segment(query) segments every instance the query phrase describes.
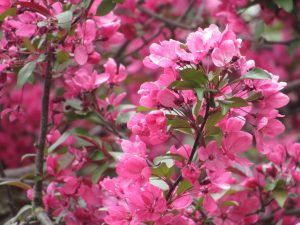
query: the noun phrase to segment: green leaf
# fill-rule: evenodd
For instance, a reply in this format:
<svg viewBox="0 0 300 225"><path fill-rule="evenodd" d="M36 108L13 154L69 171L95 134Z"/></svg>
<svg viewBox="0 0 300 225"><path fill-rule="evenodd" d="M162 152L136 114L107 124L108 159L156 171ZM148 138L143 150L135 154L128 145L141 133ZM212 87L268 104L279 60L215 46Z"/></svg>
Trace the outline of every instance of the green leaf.
<svg viewBox="0 0 300 225"><path fill-rule="evenodd" d="M21 163L22 162L26 159L29 158L33 157L32 158L36 157L36 154L34 153L26 153L28 154L24 154L21 159Z"/></svg>
<svg viewBox="0 0 300 225"><path fill-rule="evenodd" d="M221 111L218 111L208 117L208 119L206 123L206 129L207 129L213 126L224 118L225 114L224 116Z"/></svg>
<svg viewBox="0 0 300 225"><path fill-rule="evenodd" d="M29 210L31 213L32 207L32 205L24 205L18 212L15 217L17 220L21 220L23 218L23 214L27 213Z"/></svg>
<svg viewBox="0 0 300 225"><path fill-rule="evenodd" d="M266 191L272 191L272 194L275 200L276 200L280 207L283 207L286 200L288 196L288 193L286 189L286 185L284 180L280 179L280 180L275 181L277 182L268 183L265 188Z"/></svg>
<svg viewBox="0 0 300 225"><path fill-rule="evenodd" d="M64 51L59 51L56 56L58 62L61 64L67 61L70 57L68 52Z"/></svg>
<svg viewBox="0 0 300 225"><path fill-rule="evenodd" d="M1 186L7 185L17 187L22 189L27 190L31 189L31 186L27 184L20 181L3 181L5 182L1 182L0 185Z"/></svg>
<svg viewBox="0 0 300 225"><path fill-rule="evenodd" d="M57 15L56 16L56 17L58 21L58 26L68 31L69 31L72 23L72 19L73 15L72 11L68 10L68 11L63 12Z"/></svg>
<svg viewBox="0 0 300 225"><path fill-rule="evenodd" d="M178 117L173 118L175 119L168 120L168 125L172 125L170 126L175 129L178 128L190 128L190 124L189 123L186 119Z"/></svg>
<svg viewBox="0 0 300 225"><path fill-rule="evenodd" d="M139 106L136 108L136 112L149 112L154 110L156 109L150 108L148 108L143 106Z"/></svg>
<svg viewBox="0 0 300 225"><path fill-rule="evenodd" d="M293 9L293 0L273 0L277 5L279 8L283 8L286 12L291 12Z"/></svg>
<svg viewBox="0 0 300 225"><path fill-rule="evenodd" d="M163 180L151 177L149 181L151 184L165 191L168 190L169 190L169 188L168 184L164 181Z"/></svg>
<svg viewBox="0 0 300 225"><path fill-rule="evenodd" d="M174 171L175 167L173 166L169 168L165 162L164 162L159 165L160 166L154 167L152 169L152 175L158 177L165 177L169 179L172 175Z"/></svg>
<svg viewBox="0 0 300 225"><path fill-rule="evenodd" d="M177 194L178 195L179 195L184 192L192 188L193 186L188 180L185 180L181 181L176 192Z"/></svg>
<svg viewBox="0 0 300 225"><path fill-rule="evenodd" d="M103 16L107 14L112 11L115 7L116 6L116 2L115 2L111 0L103 0L99 6L98 7L96 13L97 16Z"/></svg>
<svg viewBox="0 0 300 225"><path fill-rule="evenodd" d="M176 90L188 90L192 89L197 88L197 84L195 82L187 81L175 81L171 83L169 87Z"/></svg>
<svg viewBox="0 0 300 225"><path fill-rule="evenodd" d="M35 61L31 61L33 62L30 62L24 65L24 67L22 67L18 74L17 86L20 87L21 87L27 82L30 77L30 75L31 77L36 66L36 62Z"/></svg>
<svg viewBox="0 0 300 225"><path fill-rule="evenodd" d="M66 132L62 134L55 143L50 146L48 150L48 153L51 153L52 152L63 143L66 141L70 134L71 133Z"/></svg>
<svg viewBox="0 0 300 225"><path fill-rule="evenodd" d="M0 22L4 21L4 19L8 16L15 16L17 11L18 10L14 7L12 8L10 8L1 14L0 15Z"/></svg>
<svg viewBox="0 0 300 225"><path fill-rule="evenodd" d="M253 69L245 74L245 75L240 78L242 79L266 79L270 80L273 78L268 73L263 70L259 68L255 68Z"/></svg>
<svg viewBox="0 0 300 225"><path fill-rule="evenodd" d="M92 181L94 184L98 183L99 180L102 175L107 169L108 168L110 163L108 162L107 162L102 165L96 168L93 172L92 177Z"/></svg>
<svg viewBox="0 0 300 225"><path fill-rule="evenodd" d="M204 72L199 70L197 70L193 68L187 68L185 69L180 71L180 75L183 80L186 81L194 83L196 83L198 87L199 86L205 85L207 83L208 79Z"/></svg>
<svg viewBox="0 0 300 225"><path fill-rule="evenodd" d="M29 51L34 53L35 51L36 53L36 50L32 43L31 42L28 38L24 38L23 42L25 46Z"/></svg>
<svg viewBox="0 0 300 225"><path fill-rule="evenodd" d="M193 107L193 114L196 118L198 116L201 108L203 104L203 101L197 100L197 102Z"/></svg>
<svg viewBox="0 0 300 225"><path fill-rule="evenodd" d="M155 165L159 165L163 163L165 163L168 168L169 168L173 167L175 163L174 162L174 161L171 156L159 156L155 158L153 162L154 162Z"/></svg>
<svg viewBox="0 0 300 225"><path fill-rule="evenodd" d="M261 37L264 31L264 22L263 20L259 20L256 25L255 28L255 38L257 39Z"/></svg>
<svg viewBox="0 0 300 225"><path fill-rule="evenodd" d="M197 200L196 201L195 207L193 211L193 214L195 214L197 210L198 210L202 207L204 199L204 196L201 197Z"/></svg>
<svg viewBox="0 0 300 225"><path fill-rule="evenodd" d="M274 190L272 193L272 194L274 198L277 202L281 208L283 207L286 200L288 196L288 192L285 190Z"/></svg>
<svg viewBox="0 0 300 225"><path fill-rule="evenodd" d="M251 102L262 99L263 97L262 93L260 92L254 92L250 94L248 98L245 99L249 102Z"/></svg>
<svg viewBox="0 0 300 225"><path fill-rule="evenodd" d="M229 99L226 100L230 102L229 105L232 108L239 108L248 106L248 105L247 101L241 98L237 97L233 97Z"/></svg>
<svg viewBox="0 0 300 225"><path fill-rule="evenodd" d="M222 202L221 206L239 206L239 203L236 201L226 201Z"/></svg>
<svg viewBox="0 0 300 225"><path fill-rule="evenodd" d="M198 100L202 101L203 99L204 89L200 88L195 88L195 92L196 90Z"/></svg>
<svg viewBox="0 0 300 225"><path fill-rule="evenodd" d="M93 151L89 156L93 161L98 161L102 160L106 158L102 152L97 149L98 150Z"/></svg>

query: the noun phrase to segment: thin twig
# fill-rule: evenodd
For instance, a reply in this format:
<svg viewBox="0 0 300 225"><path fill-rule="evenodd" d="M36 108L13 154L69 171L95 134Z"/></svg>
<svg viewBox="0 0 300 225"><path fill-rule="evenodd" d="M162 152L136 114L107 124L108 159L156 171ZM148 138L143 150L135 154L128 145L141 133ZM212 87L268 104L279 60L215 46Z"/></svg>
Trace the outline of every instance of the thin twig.
<svg viewBox="0 0 300 225"><path fill-rule="evenodd" d="M284 93L288 93L294 91L295 91L299 92L300 84L300 79L296 80L295 80L288 83L286 87L281 91Z"/></svg>
<svg viewBox="0 0 300 225"><path fill-rule="evenodd" d="M143 44L130 52L124 55L119 57L119 58L120 59L116 58L116 61L121 61L129 56L130 56L135 53L141 50L156 38L160 35L163 30L163 26L161 26L158 31L159 32L157 32L143 43Z"/></svg>
<svg viewBox="0 0 300 225"><path fill-rule="evenodd" d="M201 125L199 129L197 129L197 132L195 140L191 153L190 157L189 157L187 165L191 164L192 161L198 147L204 144L205 143L200 144L200 142L203 142L203 132L204 128L209 116L209 112L210 106L209 104L212 97L211 95L210 98L207 99L206 104L206 108L204 118L204 120ZM172 193L183 178L182 174L181 173L174 183L170 188L166 196L166 199L169 200L170 196L171 198Z"/></svg>
<svg viewBox="0 0 300 225"><path fill-rule="evenodd" d="M296 42L300 41L300 38L295 38L295 39L284 41L269 41L265 39L263 39L263 43L265 44L272 45L276 44L281 45L289 45L295 42Z"/></svg>
<svg viewBox="0 0 300 225"><path fill-rule="evenodd" d="M189 13L193 8L194 4L195 4L196 0L191 0L186 10L178 20L178 22L184 21L185 19Z"/></svg>
<svg viewBox="0 0 300 225"><path fill-rule="evenodd" d="M179 28L187 30L192 30L195 28L190 26L189 26L185 24L178 22L179 21L169 19L162 16L158 14L156 14L151 11L147 9L142 6L143 1L139 1L137 5L137 8L143 13L155 19L163 22L168 26L174 28Z"/></svg>
<svg viewBox="0 0 300 225"><path fill-rule="evenodd" d="M19 178L29 173L33 173L34 171L35 165L33 164L31 165L30 165L22 167L11 169L5 169L4 172L6 176L6 177L11 178Z"/></svg>

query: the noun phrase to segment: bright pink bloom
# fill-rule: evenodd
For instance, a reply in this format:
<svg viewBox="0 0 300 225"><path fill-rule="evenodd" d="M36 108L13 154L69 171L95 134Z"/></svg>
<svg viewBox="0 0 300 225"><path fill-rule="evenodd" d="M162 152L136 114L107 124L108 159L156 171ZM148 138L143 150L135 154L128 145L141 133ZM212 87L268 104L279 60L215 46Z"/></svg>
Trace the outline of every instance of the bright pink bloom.
<svg viewBox="0 0 300 225"><path fill-rule="evenodd" d="M228 65L231 61L234 56L237 56L238 52L238 50L232 40L225 40L227 41L223 41L218 47L213 50L212 55L212 60L215 66L219 67L223 67Z"/></svg>
<svg viewBox="0 0 300 225"><path fill-rule="evenodd" d="M296 143L289 145L287 148L287 150L290 156L291 156L298 162L300 162L300 143Z"/></svg>
<svg viewBox="0 0 300 225"><path fill-rule="evenodd" d="M132 191L128 196L128 204L132 212L133 211L136 215L139 220L147 222L148 221L154 221L158 220L165 211L167 208L165 199L162 190L150 184L146 184L146 185L142 187Z"/></svg>
<svg viewBox="0 0 300 225"><path fill-rule="evenodd" d="M181 195L182 196L177 197L172 201L171 205L173 209L185 209L189 207L192 203L193 202L193 198L192 196L185 193Z"/></svg>
<svg viewBox="0 0 300 225"><path fill-rule="evenodd" d="M225 127L223 129L224 133L224 137L222 141L222 148L223 150L230 159L234 160L237 153L240 153L245 151L249 149L252 143L252 135L246 132L239 130L244 126L245 122L245 119L240 117L232 117L227 120L226 123Z"/></svg>
<svg viewBox="0 0 300 225"><path fill-rule="evenodd" d="M123 151L128 154L136 155L141 157L145 157L147 149L146 146L146 144L137 138L137 140L136 141L122 140L121 144L122 148Z"/></svg>
<svg viewBox="0 0 300 225"><path fill-rule="evenodd" d="M93 69L91 65L84 65L77 70L72 78L68 79L65 80L66 83L75 89L78 88L82 89L86 91L91 91L95 89L105 82L110 78L107 74L98 75L96 71L93 71Z"/></svg>
<svg viewBox="0 0 300 225"><path fill-rule="evenodd" d="M188 159L189 159L191 152L191 147L189 145L185 144L177 149L174 145L172 146L171 146L170 150L171 154L174 154L174 159L176 160L175 162L178 167L182 167L186 164ZM179 155L180 158L178 158ZM183 159L181 159L182 156Z"/></svg>
<svg viewBox="0 0 300 225"><path fill-rule="evenodd" d="M200 28L195 32L190 34L187 38L187 46L194 56L196 61L200 60L207 54L210 49L214 48L221 38L221 33L216 25L212 24L207 28L203 30Z"/></svg>
<svg viewBox="0 0 300 225"><path fill-rule="evenodd" d="M157 97L158 101L163 107L170 108L176 108L178 103L180 102L178 98L175 94L175 93L168 89L164 89L159 91Z"/></svg>
<svg viewBox="0 0 300 225"><path fill-rule="evenodd" d="M25 11L25 12L17 16L17 20L9 20L8 22L12 27L16 29L16 35L20 37L25 38L25 37L29 38L36 32L37 28L36 24L37 22L37 17L35 13L30 13L32 12Z"/></svg>
<svg viewBox="0 0 300 225"><path fill-rule="evenodd" d="M134 179L144 181L142 180L147 180L150 178L151 174L151 170L148 165L145 159L141 157L133 155L125 155L120 161L116 169L118 175L122 177Z"/></svg>
<svg viewBox="0 0 300 225"><path fill-rule="evenodd" d="M159 44L153 43L150 47L150 53L149 57L144 60L144 63L146 66L153 67L153 64L164 68L171 67L176 63L176 61L177 57L175 49L181 44L179 42L172 40L168 41L162 41L159 46Z"/></svg>
<svg viewBox="0 0 300 225"><path fill-rule="evenodd" d="M140 105L145 107L152 108L157 106L157 96L160 90L159 86L156 83L152 82L146 82L142 84L138 92L139 95L141 95L140 101Z"/></svg>
<svg viewBox="0 0 300 225"><path fill-rule="evenodd" d="M272 162L275 164L280 165L285 161L286 157L286 150L283 145L279 144L275 145L272 145L268 146L269 148L267 155L267 158Z"/></svg>
<svg viewBox="0 0 300 225"><path fill-rule="evenodd" d="M145 115L141 113L137 113L129 120L127 124L128 128L132 131L133 134L138 135L141 139L143 141L150 144L155 145L160 144L164 142L168 139L169 135L166 134L167 128L166 119L162 111L153 111L146 115Z"/></svg>
<svg viewBox="0 0 300 225"><path fill-rule="evenodd" d="M5 11L9 9L12 5L12 0L0 0L0 14L4 13Z"/></svg>
<svg viewBox="0 0 300 225"><path fill-rule="evenodd" d="M111 84L118 84L125 80L126 76L126 72L125 68L122 64L118 66L120 67L118 68L117 69L117 65L113 58L109 58L107 62L104 65L105 71L104 75L107 76L109 76L108 83Z"/></svg>

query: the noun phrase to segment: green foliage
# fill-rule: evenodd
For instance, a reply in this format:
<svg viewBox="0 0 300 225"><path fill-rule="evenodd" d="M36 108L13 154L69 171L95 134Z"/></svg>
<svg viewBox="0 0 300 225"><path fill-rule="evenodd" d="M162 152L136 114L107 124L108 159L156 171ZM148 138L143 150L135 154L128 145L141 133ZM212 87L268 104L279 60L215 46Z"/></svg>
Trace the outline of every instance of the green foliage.
<svg viewBox="0 0 300 225"><path fill-rule="evenodd" d="M99 166L97 166L92 175L92 181L94 184L98 183L98 182L100 178L107 169L109 167L110 163L111 162L105 162L105 163Z"/></svg>
<svg viewBox="0 0 300 225"><path fill-rule="evenodd" d="M176 190L177 195L181 195L179 194L183 193L188 190L192 188L193 185L187 180L182 180L178 186L177 192Z"/></svg>
<svg viewBox="0 0 300 225"><path fill-rule="evenodd" d="M66 132L62 134L55 143L50 146L48 150L48 153L51 153L52 152L63 143L65 142L70 135L70 133Z"/></svg>
<svg viewBox="0 0 300 225"><path fill-rule="evenodd" d="M279 8L283 8L286 12L291 12L293 9L293 0L273 0L277 5Z"/></svg>
<svg viewBox="0 0 300 225"><path fill-rule="evenodd" d="M69 31L71 27L73 14L72 11L68 10L68 11L63 12L57 15L56 16L56 17L58 21L58 26L66 30L67 31Z"/></svg>
<svg viewBox="0 0 300 225"><path fill-rule="evenodd" d="M96 13L97 16L102 16L106 15L110 12L115 8L117 2L119 2L118 0L112 1L114 0L103 0L99 6L98 7Z"/></svg>
<svg viewBox="0 0 300 225"><path fill-rule="evenodd" d="M7 10L1 14L0 15L0 22L4 21L4 19L8 16L15 16L17 12L17 10L14 6L13 8L11 8Z"/></svg>
<svg viewBox="0 0 300 225"><path fill-rule="evenodd" d="M266 191L271 191L273 198L276 200L280 207L283 207L286 200L288 196L288 191L287 193L286 185L284 180L281 179L274 182L268 183L265 188Z"/></svg>
<svg viewBox="0 0 300 225"><path fill-rule="evenodd" d="M173 166L172 166L169 168L165 162L162 163L158 165L160 166L153 167L152 170L152 175L158 177L164 177L168 179L170 179L170 178L172 175L174 171L175 167Z"/></svg>
<svg viewBox="0 0 300 225"><path fill-rule="evenodd" d="M206 84L208 80L208 79L204 72L199 70L197 70L193 68L187 68L185 69L180 71L180 75L183 80L189 82L194 83L199 87L200 87Z"/></svg>
<svg viewBox="0 0 300 225"><path fill-rule="evenodd" d="M220 111L216 111L214 114L210 115L206 123L206 129L207 129L214 126L214 125L220 121L224 118L224 114Z"/></svg>
<svg viewBox="0 0 300 225"><path fill-rule="evenodd" d="M255 68L245 74L242 78L243 79L266 79L271 80L272 78L268 73L263 70L259 68Z"/></svg>
<svg viewBox="0 0 300 225"><path fill-rule="evenodd" d="M31 189L31 186L27 184L20 181L4 181L0 183L0 187L1 186L7 185L17 187L22 189L27 190Z"/></svg>
<svg viewBox="0 0 300 225"><path fill-rule="evenodd" d="M33 62L30 62L24 65L21 69L18 74L17 86L20 87L21 87L28 81L31 76L33 76L33 72L36 66L36 61L31 61Z"/></svg>

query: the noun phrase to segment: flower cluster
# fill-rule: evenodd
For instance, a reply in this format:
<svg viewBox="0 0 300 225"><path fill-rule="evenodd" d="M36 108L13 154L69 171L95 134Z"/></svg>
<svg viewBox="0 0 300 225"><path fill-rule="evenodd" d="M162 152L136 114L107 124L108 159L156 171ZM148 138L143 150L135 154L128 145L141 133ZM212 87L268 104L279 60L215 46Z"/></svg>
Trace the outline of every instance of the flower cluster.
<svg viewBox="0 0 300 225"><path fill-rule="evenodd" d="M299 118L295 114L300 96L296 93L285 95L300 84L296 82L287 87L285 82L299 77L299 47L298 4L292 0L278 1L219 0L201 1L177 0L151 1L119 0L97 0L93 1L71 0L60 1L46 0L0 0L0 163L5 167L15 167L25 163L36 163L34 176L26 174L19 179L4 178L0 185L10 185L26 189L28 198L33 207L24 207L9 223L34 223L45 216L57 224L76 225L93 224L130 225L207 224L277 224L290 225L299 223L300 191L300 145L297 141L299 135L293 129L299 126ZM285 126L289 129L291 135L285 135Z"/></svg>

